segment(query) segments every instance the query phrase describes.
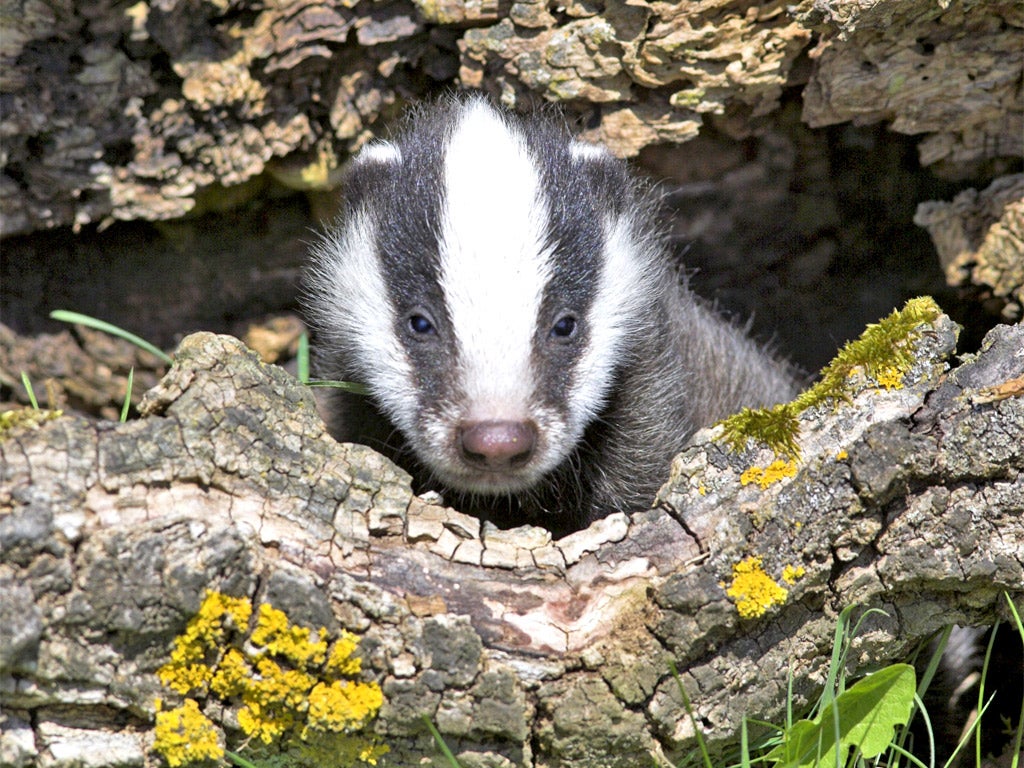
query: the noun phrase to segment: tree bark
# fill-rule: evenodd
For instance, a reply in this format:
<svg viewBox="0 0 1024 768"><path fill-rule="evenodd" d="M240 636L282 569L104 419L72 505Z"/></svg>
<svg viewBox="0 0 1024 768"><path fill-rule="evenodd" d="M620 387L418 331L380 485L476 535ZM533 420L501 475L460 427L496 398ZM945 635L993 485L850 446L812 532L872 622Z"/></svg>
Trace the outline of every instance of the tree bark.
<svg viewBox="0 0 1024 768"><path fill-rule="evenodd" d="M961 193L951 202L930 202L919 205L915 222L928 230L936 247L948 283L953 286L974 286L983 301L993 304L1008 319L1021 318L1024 302L1024 174L1013 174L1001 177L983 190L970 189Z"/></svg>
<svg viewBox="0 0 1024 768"><path fill-rule="evenodd" d="M843 339L909 295L938 292L930 248L909 223L914 203L965 194L982 203L937 203L918 217L934 236L950 285L971 287L958 295L1009 322L1020 318L1024 249L1019 223L1022 198L1015 176L1024 148L1024 63L1018 55L1024 30L1019 3L916 0L814 2L753 6L740 0L670 3L643 0L577 1L553 8L539 2L288 1L269 3L174 0L133 4L56 1L11 3L0 46L0 232L9 256L0 267L5 322L21 333L53 331L42 318L56 305L92 313L170 347L186 328L244 333L241 319L294 306L294 275L303 261L308 231L333 217L334 191L350 152L387 131L407 105L450 87L478 87L516 108L558 101L574 130L672 180L678 237L701 290L744 316L755 316L764 337L777 332L788 353L810 370L827 360L831 349L806 349L806 326L822 327L822 338ZM913 142L861 128L874 123L916 138ZM823 280L838 276L844 283L821 300ZM961 322L974 307L959 311L950 298L943 303ZM672 147L698 136L696 147ZM860 126L846 133L823 126Z"/></svg>
<svg viewBox="0 0 1024 768"><path fill-rule="evenodd" d="M27 340L0 326L0 388L16 393L21 372L56 380L54 400L113 419L129 369L147 394L141 419L123 424L70 415L0 436L0 765L158 765L150 747L158 669L208 588L273 603L299 623L357 632L367 675L381 682L386 703L374 726L391 748L389 765L419 765L436 754L421 714L435 721L464 766L630 766L687 756L695 741L668 663L674 660L713 753L730 748L743 715L781 722L790 678L798 708L819 693L837 616L846 605L885 609L867 619L850 656L850 673L899 659L943 623L988 624L1024 600L1024 412L1021 326L998 326L979 353L947 369L956 333L943 319L916 346L917 365L897 390L854 376L845 402L801 415L800 462L771 474L776 455L753 444L734 454L716 429L702 431L680 456L653 509L611 517L557 542L539 527L501 532L412 492L407 475L366 448L336 444L326 435L308 391L225 336L191 335L158 385L157 362L126 345L77 329L87 354L53 336ZM902 201L901 146L883 153L883 169L857 176L830 165L829 133L788 130L787 99L810 126L883 124L917 138L917 160L940 177L975 184L950 202L922 204L916 220L932 235L950 285L967 286L1008 321L1020 317L1024 266L1019 161L1024 149L1020 3L998 1L852 0L752 6L744 2L511 2L158 0L133 4L58 1L13 3L0 36L0 235L54 232L6 244L4 302L39 315L69 296L76 310L87 297L162 336L289 304L312 215L293 198L281 204L281 185L305 190L324 220L347 155L386 129L407 104L452 85L481 88L512 107L559 101L577 133L648 161L711 126L693 161L666 160L687 195L706 195L682 238L710 228L713 257L735 266L739 282L769 286L755 293L762 316L781 263L790 270L783 305L805 286L822 319L849 294L895 290L883 275L821 295L825 274L849 272L842 242L863 246L878 233L840 212L841 188L878 189L883 209ZM776 582L789 565L806 571L760 618L743 618L728 591L736 566L754 557ZM122 231L115 248L101 234L112 221L170 222ZM764 139L756 160L722 137ZM823 338L844 337L834 326L810 322ZM253 252L264 257L245 275L237 266Z"/></svg>
<svg viewBox="0 0 1024 768"><path fill-rule="evenodd" d="M936 3L931 0L856 0L753 6L738 0L672 3L616 0L602 4L573 1L555 12L542 2L333 2L223 3L216 0L171 0L133 5L63 2L24 4L4 20L3 72L5 154L0 185L3 234L110 220L167 219L259 192L257 181L264 172L305 189L332 187L343 156L379 132L405 101L423 97L447 84L486 89L506 103L563 102L590 127L582 133L629 157L651 144L690 140L707 120L735 136L751 136L779 106L784 88L803 86L803 120L812 126L887 121L895 131L921 136L920 161L966 178L993 161L1004 162L1024 155L1024 107L1019 50L1024 21L1018 4L1001 0Z"/></svg>
<svg viewBox="0 0 1024 768"><path fill-rule="evenodd" d="M169 374L145 397L140 420L119 424L66 416L33 428L16 428L0 442L0 589L4 595L0 652L5 721L0 743L6 765L118 765L158 765L149 748L154 699L162 695L155 673L208 588L273 604L299 623L356 632L367 675L381 682L385 703L373 727L391 748L387 765L412 766L436 754L421 715L435 722L463 766L625 766L680 758L695 748L694 735L668 664L674 660L713 754L732 746L742 716L782 722L790 680L798 709L821 690L838 612L850 604L885 610L866 619L848 658L851 673L904 658L912 646L946 623L983 624L1008 615L1003 594L1024 607L1024 361L1024 326L998 326L981 351L948 370L957 327L942 316L917 341L912 371L891 390L855 372L844 385L850 401L806 411L800 416L800 462L775 482L742 482L743 473L778 458L754 442L735 453L722 444L721 427L702 431L675 462L670 479L651 510L612 516L556 542L540 527L500 531L411 492L408 475L365 447L335 443L325 432L308 389L227 337L196 333L182 342ZM802 566L806 572L759 618L742 618L727 590L737 563L754 556L777 582L786 566Z"/></svg>

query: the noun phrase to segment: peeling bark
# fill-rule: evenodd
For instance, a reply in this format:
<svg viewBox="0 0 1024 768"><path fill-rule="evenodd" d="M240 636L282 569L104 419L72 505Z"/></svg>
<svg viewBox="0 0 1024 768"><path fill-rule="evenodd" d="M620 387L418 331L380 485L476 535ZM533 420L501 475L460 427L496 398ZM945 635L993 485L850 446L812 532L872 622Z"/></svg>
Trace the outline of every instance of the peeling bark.
<svg viewBox="0 0 1024 768"><path fill-rule="evenodd" d="M57 226L116 220L176 218L265 173L309 189L333 185L343 156L379 132L403 102L426 96L446 84L485 89L509 104L542 100L565 102L590 126L583 134L629 157L651 144L686 141L709 119L734 136L750 136L778 109L783 88L804 85L804 120L813 126L884 121L897 131L921 136L920 161L963 176L992 160L1024 154L1020 43L1024 20L1018 3L911 0L756 5L738 0L672 3L643 0L575 1L556 8L540 2L338 2L224 3L213 0L164 0L133 5L63 2L23 2L5 16L0 91L4 97L0 232L9 235Z"/></svg>
<svg viewBox="0 0 1024 768"><path fill-rule="evenodd" d="M149 749L157 669L208 587L270 601L299 622L359 633L368 674L382 683L386 704L375 726L392 749L389 765L417 765L434 750L420 716L433 718L464 766L624 766L687 755L695 742L667 664L676 661L713 751L729 747L742 715L780 721L790 669L798 706L818 693L838 611L851 603L883 608L858 639L851 665L886 664L943 623L983 624L1001 615L1003 590L1021 606L1024 493L1021 326L996 328L980 354L946 370L956 333L942 320L918 347L919 364L900 390L851 381L851 403L802 415L802 460L793 476L763 488L739 481L744 471L774 461L764 448L731 455L707 430L679 457L654 509L604 520L557 542L538 527L501 532L411 492L407 475L364 447L338 445L326 436L310 395L280 370L259 364L230 339L199 334L185 340L170 373L129 346L78 329L84 353L61 337L21 338L0 326L0 386L15 392L23 369L61 405L112 418L129 369L146 395L142 419L122 425L72 415L0 438L0 763L15 765L156 765ZM899 187L897 175L836 179L822 136L788 130L783 102L801 88L802 119L811 126L880 123L919 138L918 161L948 179L978 179L978 189L919 209L952 286L970 286L1007 319L1019 318L1024 279L1019 166L1024 134L1020 47L1024 25L1020 3L898 0L774 4L575 0L566 4L407 0L262 3L168 0L133 4L8 2L0 42L0 234L104 226L115 220L161 221L208 211L245 211L234 217L161 224L165 245L137 231L116 248L96 237L88 259L69 231L17 249L18 261L43 262L61 279L17 271L19 305L86 293L167 335L251 308L286 305L308 220L300 213L268 223L281 185L312 191L333 189L348 154L383 132L405 104L452 84L483 89L512 106L560 101L584 137L679 176L681 194L710 196L681 237L711 228L714 259L734 260L738 281L771 280L783 259L790 271L781 304L806 285L825 316L840 296L821 296L817 287L828 270L847 271L829 231L855 241L876 235L850 226L832 186ZM765 619L741 619L725 592L733 564L756 555L776 579L785 565L803 565L807 574ZM747 163L742 144L718 148L712 136L688 160L665 145L686 142L711 123L722 138L759 136L763 157ZM256 250L267 255L249 277L224 277L221 291L195 296ZM137 262L128 284L95 286L84 277ZM683 176L706 159L728 171L709 193L706 175ZM222 246L216 260L196 247L197 238ZM775 243L772 228L785 215L794 223ZM742 232L721 248L723 230ZM899 146L882 163L899 164Z"/></svg>
<svg viewBox="0 0 1024 768"><path fill-rule="evenodd" d="M850 671L903 658L912 645L946 622L987 623L1005 614L1002 592L1024 605L1024 397L1003 385L1024 375L1024 327L999 326L980 352L948 370L956 326L941 317L916 345L916 364L898 388L887 390L856 374L849 382L850 402L801 414L801 460L794 475L762 488L740 482L742 471L774 460L772 452L754 445L733 454L707 429L677 459L654 509L610 517L556 542L539 527L500 531L411 492L409 476L367 448L336 443L326 434L308 390L228 337L197 333L183 341L169 374L143 399L143 418L122 425L67 416L0 441L0 584L4 626L18 628L0 643L5 725L0 744L12 765L60 765L89 750L93 765L154 765L149 730L159 686L154 673L208 588L271 602L299 623L358 633L367 674L381 682L386 703L374 726L391 748L388 765L417 765L434 751L420 715L435 721L463 765L625 766L663 757L676 761L695 747L691 727L667 664L674 659L714 753L729 747L742 716L781 721L790 674L797 707L820 691L838 611L854 603L887 611L871 617L854 644ZM776 579L787 564L806 568L785 601L760 619L741 619L725 591L734 564L753 554Z"/></svg>

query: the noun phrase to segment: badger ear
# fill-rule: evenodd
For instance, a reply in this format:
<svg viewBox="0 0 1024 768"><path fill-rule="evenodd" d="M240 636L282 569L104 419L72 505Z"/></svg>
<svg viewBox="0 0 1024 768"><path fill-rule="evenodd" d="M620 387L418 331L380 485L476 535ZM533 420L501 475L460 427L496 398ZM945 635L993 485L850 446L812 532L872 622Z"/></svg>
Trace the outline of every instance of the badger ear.
<svg viewBox="0 0 1024 768"><path fill-rule="evenodd" d="M364 146L353 159L353 163L361 165L370 163L391 164L397 164L401 162L402 158L401 152L398 146L388 141L381 140L374 141Z"/></svg>

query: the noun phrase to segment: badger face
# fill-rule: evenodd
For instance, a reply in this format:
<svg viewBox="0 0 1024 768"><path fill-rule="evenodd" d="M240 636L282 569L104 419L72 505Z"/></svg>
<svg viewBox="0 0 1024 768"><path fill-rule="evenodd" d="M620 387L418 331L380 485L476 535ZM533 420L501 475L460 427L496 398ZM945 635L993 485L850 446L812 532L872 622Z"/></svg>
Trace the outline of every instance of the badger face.
<svg viewBox="0 0 1024 768"><path fill-rule="evenodd" d="M632 183L619 163L602 150L575 143L548 123L518 122L477 97L440 104L414 117L407 132L392 143L370 144L355 160L347 181L342 222L315 247L309 297L324 356L339 358L337 373L367 384L377 405L402 435L421 462L442 484L461 492L489 494L525 491L566 459L602 409L636 329L634 320L644 305L655 301L653 245L640 233L627 203Z"/></svg>

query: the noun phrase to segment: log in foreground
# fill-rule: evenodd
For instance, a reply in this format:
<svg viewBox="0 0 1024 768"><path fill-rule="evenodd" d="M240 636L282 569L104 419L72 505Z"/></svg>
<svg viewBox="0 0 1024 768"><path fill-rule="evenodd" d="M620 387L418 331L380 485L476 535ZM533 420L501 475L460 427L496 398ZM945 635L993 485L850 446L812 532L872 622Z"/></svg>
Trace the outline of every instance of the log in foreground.
<svg viewBox="0 0 1024 768"><path fill-rule="evenodd" d="M12 765L63 765L87 755L90 765L158 765L151 748L155 699L166 696L155 674L208 589L272 604L298 623L358 634L365 677L380 681L385 703L372 727L390 748L387 765L411 766L437 754L422 715L435 722L463 766L629 766L689 755L695 740L668 663L674 660L713 752L730 746L743 715L782 722L789 675L797 705L814 700L824 679L837 613L850 604L879 608L856 638L849 662L865 670L906 657L913 644L946 623L989 623L1005 613L1004 591L1019 606L1024 600L1024 399L1020 395L1024 326L999 326L990 333L981 352L948 370L957 328L943 316L917 335L908 372L879 381L856 371L844 382L846 400L815 406L800 413L799 461L751 441L739 452L724 445L721 426L702 431L678 458L654 508L629 516L615 515L555 542L539 527L500 531L412 493L408 476L366 447L338 444L326 434L309 391L280 369L262 364L233 338L199 333L183 340L170 373L145 397L142 419L121 425L68 416L7 434L0 443L0 610L4 761ZM776 581L802 567L804 576L761 602L726 594L739 563L755 563Z"/></svg>

